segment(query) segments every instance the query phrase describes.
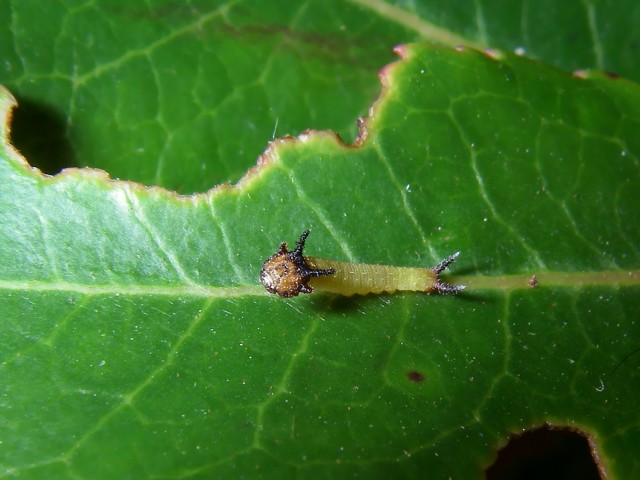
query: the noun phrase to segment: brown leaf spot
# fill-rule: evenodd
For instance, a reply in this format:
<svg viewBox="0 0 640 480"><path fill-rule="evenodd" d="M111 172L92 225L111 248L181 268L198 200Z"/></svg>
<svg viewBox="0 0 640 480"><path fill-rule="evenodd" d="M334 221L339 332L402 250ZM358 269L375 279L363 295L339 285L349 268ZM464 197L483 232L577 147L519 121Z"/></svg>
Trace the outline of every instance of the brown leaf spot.
<svg viewBox="0 0 640 480"><path fill-rule="evenodd" d="M413 370L414 371L409 371L407 374L407 378L412 382L416 383L420 383L424 381L425 380L425 376L421 372Z"/></svg>

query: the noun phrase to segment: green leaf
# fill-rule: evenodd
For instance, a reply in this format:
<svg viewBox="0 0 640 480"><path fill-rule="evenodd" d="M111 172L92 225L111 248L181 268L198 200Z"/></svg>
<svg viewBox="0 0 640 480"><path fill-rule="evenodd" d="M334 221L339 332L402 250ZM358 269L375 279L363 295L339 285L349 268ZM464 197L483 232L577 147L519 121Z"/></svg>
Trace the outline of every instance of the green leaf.
<svg viewBox="0 0 640 480"><path fill-rule="evenodd" d="M546 423L576 427L591 436L609 478L631 478L637 472L639 361L640 207L638 203L640 91L635 83L592 72L575 77L522 57L415 45L400 50L405 59L383 70L384 91L363 128L359 145L345 146L332 133L318 132L276 141L238 187L221 187L206 195L181 197L164 190L115 181L94 170L69 170L53 178L39 175L8 144L5 121L0 168L0 293L4 320L0 322L2 473L26 478L219 477L345 477L478 478L511 433ZM359 262L430 266L457 250L463 251L449 280L468 285L466 294L448 297L413 293L346 298L322 294L283 299L267 294L256 279L262 263L282 241L293 242L305 228L312 228L306 254ZM7 118L13 99L2 93L2 115ZM534 274L539 286L528 286Z"/></svg>
<svg viewBox="0 0 640 480"><path fill-rule="evenodd" d="M466 0L404 2L316 0L293 5L288 1L249 2L245 1L191 2L185 5L167 0L134 1L108 0L90 3L11 0L0 3L0 81L14 93L20 106L15 113L14 142L33 164L52 174L67 166L89 166L105 169L113 177L162 186L184 193L205 191L221 181L238 181L273 137L298 134L308 128L334 130L350 143L356 134L355 118L365 115L379 88L375 73L392 59L392 47L420 39L452 46L462 45L518 50L566 70L599 68L640 81L637 46L640 42L640 4L632 0L620 0L614 3L570 0L562 2L470 2Z"/></svg>

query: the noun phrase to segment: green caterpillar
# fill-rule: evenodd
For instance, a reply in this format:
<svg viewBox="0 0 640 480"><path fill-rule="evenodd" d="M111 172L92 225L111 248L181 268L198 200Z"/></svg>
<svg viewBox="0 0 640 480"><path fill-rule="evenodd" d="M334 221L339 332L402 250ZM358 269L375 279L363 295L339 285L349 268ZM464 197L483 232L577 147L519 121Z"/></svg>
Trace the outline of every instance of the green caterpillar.
<svg viewBox="0 0 640 480"><path fill-rule="evenodd" d="M452 285L445 283L439 278L439 274L457 259L459 251L432 268L414 268L350 263L303 256L304 244L310 232L308 229L302 234L293 251L289 252L285 242L281 243L278 251L264 262L260 275L260 280L268 292L287 298L293 297L301 293L310 293L315 290L331 292L349 296L354 295L379 294L385 292L405 291L434 292L445 294L455 294L464 289L464 285Z"/></svg>

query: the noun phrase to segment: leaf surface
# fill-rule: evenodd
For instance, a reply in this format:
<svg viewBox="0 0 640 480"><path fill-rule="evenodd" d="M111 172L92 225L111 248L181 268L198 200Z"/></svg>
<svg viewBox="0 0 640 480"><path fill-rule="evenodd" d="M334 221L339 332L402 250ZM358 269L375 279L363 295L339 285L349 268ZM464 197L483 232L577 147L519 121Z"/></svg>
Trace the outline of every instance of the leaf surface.
<svg viewBox="0 0 640 480"><path fill-rule="evenodd" d="M638 139L640 91L635 83L591 72L576 77L522 57L435 48L416 44L400 50L405 59L383 70L384 89L356 146L346 146L329 132L310 132L295 139L277 140L237 188L221 187L205 195L181 197L161 189L111 181L101 172L72 170L51 178L32 171L7 142L10 94L2 92L3 140L0 168L0 293L5 321L0 322L2 467L4 474L32 478L71 476L81 478L293 476L346 478L355 475L418 478L478 478L510 433L548 422L576 427L591 435L610 478L630 478L637 472L638 374L640 225ZM429 267L458 249L463 252L449 280L468 285L465 295L447 297L412 293L348 298L319 294L284 300L266 293L256 279L262 263L282 241L294 242L305 228L313 228L307 247L309 255L361 262ZM539 286L528 286L534 274Z"/></svg>

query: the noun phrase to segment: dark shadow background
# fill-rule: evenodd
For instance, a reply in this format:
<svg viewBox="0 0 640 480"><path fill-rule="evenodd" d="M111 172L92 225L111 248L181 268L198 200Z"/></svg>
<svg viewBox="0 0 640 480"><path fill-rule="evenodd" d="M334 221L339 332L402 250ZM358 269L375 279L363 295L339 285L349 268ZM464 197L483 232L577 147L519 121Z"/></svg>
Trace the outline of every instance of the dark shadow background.
<svg viewBox="0 0 640 480"><path fill-rule="evenodd" d="M536 480L540 479L551 480L601 480L598 468L591 453L591 449L587 438L582 434L574 430L567 428L544 426L511 438L508 444L498 452L498 456L494 464L486 470L486 480Z"/></svg>
<svg viewBox="0 0 640 480"><path fill-rule="evenodd" d="M44 173L52 175L58 173L64 168L77 166L76 157L68 137L65 118L52 107L32 100L28 98L18 97L18 107L13 110L13 117L11 125L11 143L27 160L29 164L40 169Z"/></svg>

